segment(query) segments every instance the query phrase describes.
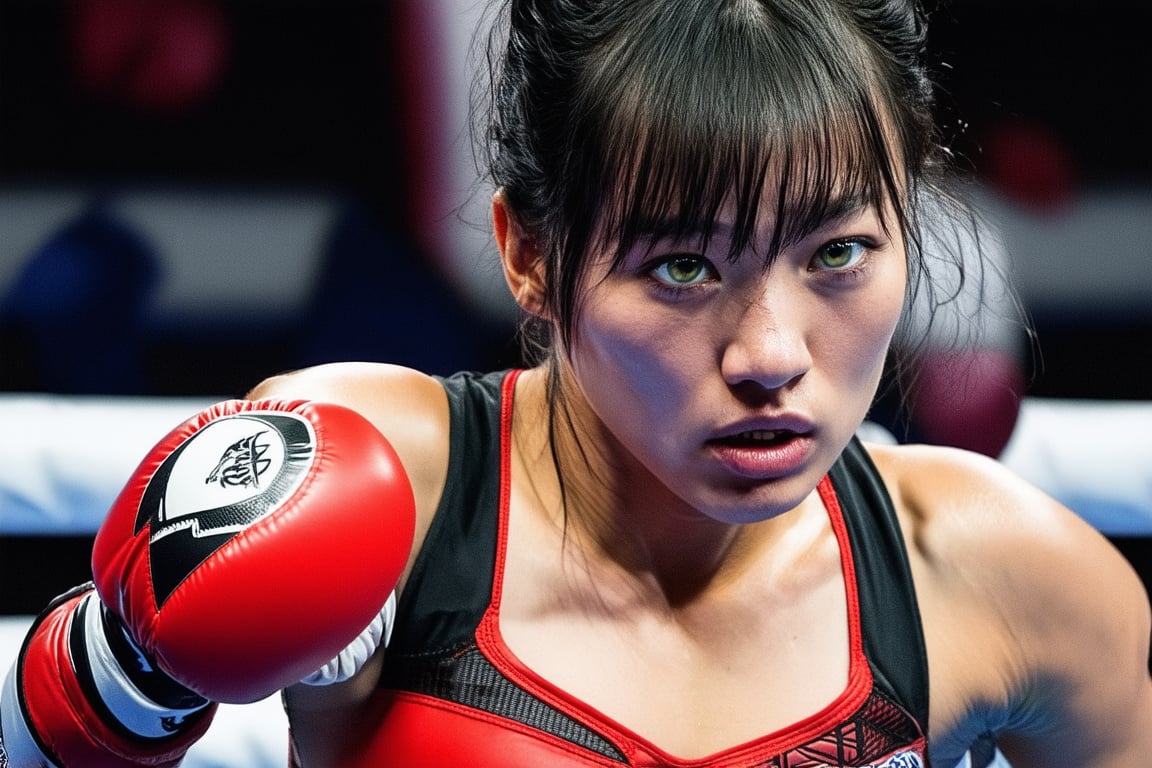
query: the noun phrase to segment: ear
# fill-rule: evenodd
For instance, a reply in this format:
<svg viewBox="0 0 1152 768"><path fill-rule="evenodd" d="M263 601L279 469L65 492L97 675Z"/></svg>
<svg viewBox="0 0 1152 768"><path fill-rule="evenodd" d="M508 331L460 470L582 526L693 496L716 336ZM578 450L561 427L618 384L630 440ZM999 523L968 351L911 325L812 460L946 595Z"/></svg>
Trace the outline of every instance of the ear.
<svg viewBox="0 0 1152 768"><path fill-rule="evenodd" d="M501 188L493 195L492 214L494 235L501 257L505 278L512 295L521 308L535 316L543 316L545 292L544 279L544 265L538 249L536 239L528 234L521 225L504 192Z"/></svg>

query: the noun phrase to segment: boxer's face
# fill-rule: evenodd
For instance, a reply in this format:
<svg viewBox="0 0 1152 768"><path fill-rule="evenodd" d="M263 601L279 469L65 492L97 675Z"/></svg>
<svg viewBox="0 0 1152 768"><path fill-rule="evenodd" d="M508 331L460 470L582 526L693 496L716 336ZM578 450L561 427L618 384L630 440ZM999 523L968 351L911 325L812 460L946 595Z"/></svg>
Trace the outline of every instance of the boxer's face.
<svg viewBox="0 0 1152 768"><path fill-rule="evenodd" d="M566 356L576 385L621 457L633 488L652 482L664 487L693 509L725 522L752 522L792 509L813 491L865 416L877 387L889 344L903 306L906 277L905 244L891 208L881 211L857 199L842 199L827 218L781 251L767 269L763 252L772 235L775 200L765 199L753 243L733 263L727 260L735 210L722 209L708 243L696 236L647 240L630 249L620 269L612 269L610 250L592 257L586 294Z"/></svg>

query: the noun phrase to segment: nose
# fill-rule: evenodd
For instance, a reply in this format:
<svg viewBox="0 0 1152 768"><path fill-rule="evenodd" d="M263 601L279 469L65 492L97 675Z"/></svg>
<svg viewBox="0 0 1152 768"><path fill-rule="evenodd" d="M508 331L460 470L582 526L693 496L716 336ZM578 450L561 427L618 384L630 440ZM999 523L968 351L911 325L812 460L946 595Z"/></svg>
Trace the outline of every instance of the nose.
<svg viewBox="0 0 1152 768"><path fill-rule="evenodd" d="M803 306L792 297L762 295L745 305L733 321L732 334L722 353L721 370L725 380L731 387L745 387L754 386L768 390L780 389L801 378L810 370L813 363L807 339L808 327L804 320Z"/></svg>

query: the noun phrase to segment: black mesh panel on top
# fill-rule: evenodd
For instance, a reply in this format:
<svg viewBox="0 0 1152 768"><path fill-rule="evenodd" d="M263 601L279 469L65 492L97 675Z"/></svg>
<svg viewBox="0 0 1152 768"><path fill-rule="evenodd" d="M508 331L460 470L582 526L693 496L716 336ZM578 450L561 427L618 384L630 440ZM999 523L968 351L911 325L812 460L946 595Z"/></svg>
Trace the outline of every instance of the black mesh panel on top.
<svg viewBox="0 0 1152 768"><path fill-rule="evenodd" d="M627 764L627 760L621 751L606 739L518 686L502 674L480 651L474 644L469 644L453 652L404 658L401 663L389 664L383 683L389 688L423 694L450 701L503 717L557 737L620 763Z"/></svg>

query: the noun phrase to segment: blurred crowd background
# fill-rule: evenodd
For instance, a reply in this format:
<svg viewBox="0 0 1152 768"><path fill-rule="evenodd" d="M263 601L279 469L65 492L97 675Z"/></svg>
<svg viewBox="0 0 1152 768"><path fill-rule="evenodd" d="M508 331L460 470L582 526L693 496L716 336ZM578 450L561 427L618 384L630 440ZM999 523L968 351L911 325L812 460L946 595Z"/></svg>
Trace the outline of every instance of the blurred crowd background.
<svg viewBox="0 0 1152 768"><path fill-rule="evenodd" d="M507 308L486 308L428 242L427 199L443 192L422 170L443 156L442 131L426 127L453 97L442 90L451 63L463 74L467 40L456 46L434 25L455 15L447 3L441 18L420 3L354 0L3 0L0 4L0 320L3 338L0 389L67 393L231 396L279 370L335 359L382 359L442 372L502 363L512 318ZM447 206L436 214L450 230L463 227L480 252L487 244Z"/></svg>
<svg viewBox="0 0 1152 768"><path fill-rule="evenodd" d="M0 393L234 398L273 372L334 360L379 360L416 366L435 373L518 364L514 315L487 232L488 191L477 185L468 134L469 97L476 59L469 49L485 0L0 0ZM1152 161L1144 112L1152 76L1145 54L1152 5L1134 0L927 0L932 13L930 48L940 92L940 125L1001 231L1013 277L1038 336L1028 353L1032 397L1094 400L1152 400L1152 271L1147 253L1152 237ZM79 564L91 542L81 535L74 543ZM62 558L67 540L50 546Z"/></svg>
<svg viewBox="0 0 1152 768"><path fill-rule="evenodd" d="M466 131L472 65L467 48L483 2L454 0L0 0L0 390L106 394L235 395L272 372L326 360L377 359L416 365L437 372L516 363L513 322L485 231L487 192L475 189ZM1152 7L1130 1L958 0L935 7L930 46L941 86L940 122L961 163L982 182L1002 223L1018 287L1037 328L1040 354L1030 392L1040 396L1143 399L1152 396L1147 339L1152 325L1152 277L1143 254L1152 238L1152 170L1143 105L1152 82L1142 51Z"/></svg>

